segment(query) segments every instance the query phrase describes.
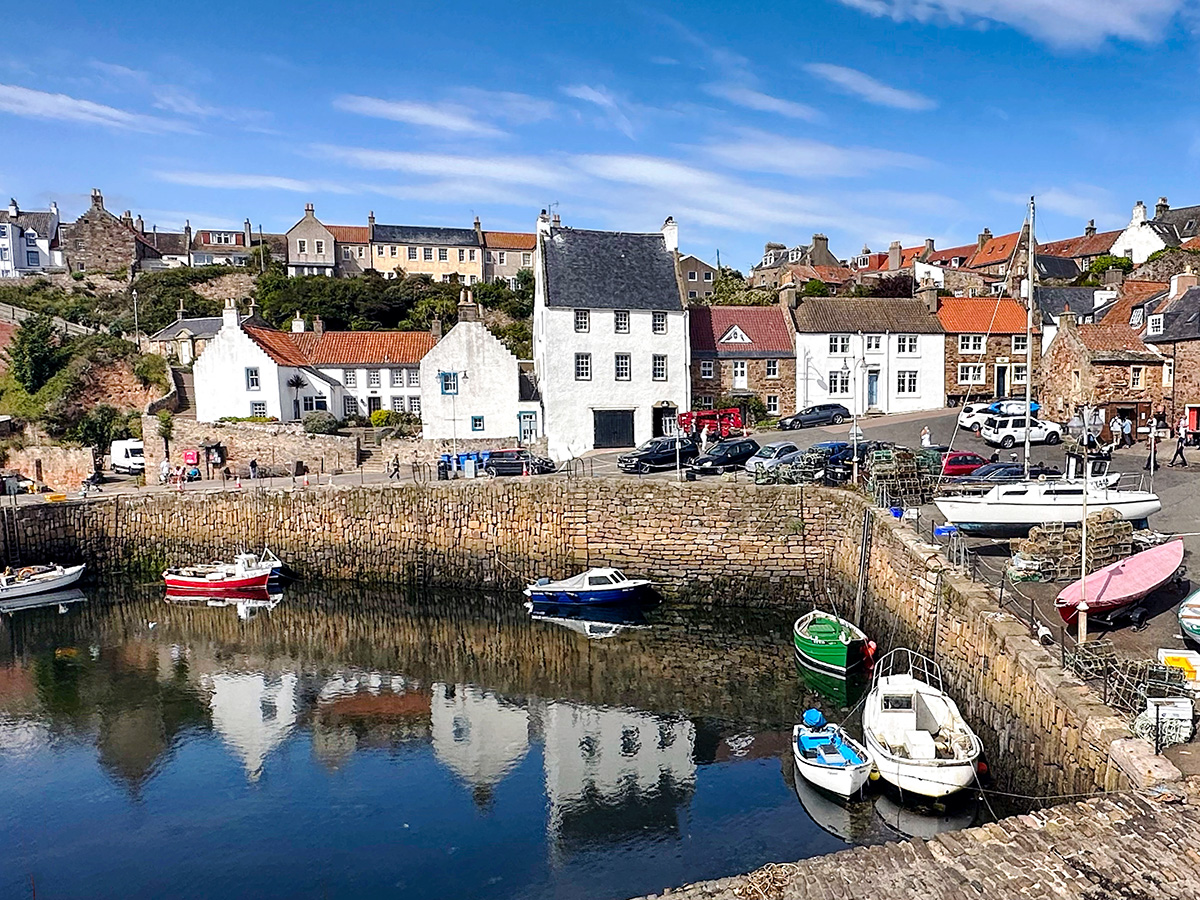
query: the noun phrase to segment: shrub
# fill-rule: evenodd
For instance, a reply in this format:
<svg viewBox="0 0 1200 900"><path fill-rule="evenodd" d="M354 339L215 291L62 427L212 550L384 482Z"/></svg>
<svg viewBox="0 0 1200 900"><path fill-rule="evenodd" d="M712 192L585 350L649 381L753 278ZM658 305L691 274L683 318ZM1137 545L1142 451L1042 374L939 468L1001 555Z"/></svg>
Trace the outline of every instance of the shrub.
<svg viewBox="0 0 1200 900"><path fill-rule="evenodd" d="M173 413L169 410L164 409L157 412L158 428L158 433L164 440L169 442L173 434L174 420Z"/></svg>
<svg viewBox="0 0 1200 900"><path fill-rule="evenodd" d="M389 410L380 409L372 412L369 418L372 427L379 428L400 425L400 413Z"/></svg>
<svg viewBox="0 0 1200 900"><path fill-rule="evenodd" d="M170 391L170 380L168 375L166 359L156 354L145 354L140 356L134 361L133 370L136 377L145 385L155 385L165 390Z"/></svg>
<svg viewBox="0 0 1200 900"><path fill-rule="evenodd" d="M339 428L338 420L332 413L322 410L307 413L302 420L305 433L333 435L337 433Z"/></svg>

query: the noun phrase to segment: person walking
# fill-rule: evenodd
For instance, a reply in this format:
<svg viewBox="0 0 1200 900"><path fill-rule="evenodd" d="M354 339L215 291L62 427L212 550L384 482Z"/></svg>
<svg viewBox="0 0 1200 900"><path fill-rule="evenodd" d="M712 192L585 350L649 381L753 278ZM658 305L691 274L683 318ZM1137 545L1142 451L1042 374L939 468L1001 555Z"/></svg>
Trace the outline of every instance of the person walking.
<svg viewBox="0 0 1200 900"><path fill-rule="evenodd" d="M388 476L389 480L397 479L398 480L400 472L400 462L397 452L388 463Z"/></svg>
<svg viewBox="0 0 1200 900"><path fill-rule="evenodd" d="M1174 455L1168 465L1168 467L1175 467L1177 459L1182 467L1188 467L1188 463L1184 454L1187 438L1187 420L1185 415L1179 422L1177 426L1177 443Z"/></svg>
<svg viewBox="0 0 1200 900"><path fill-rule="evenodd" d="M249 476L251 480L256 480L258 477L258 464L256 459L252 459L249 464Z"/></svg>
<svg viewBox="0 0 1200 900"><path fill-rule="evenodd" d="M1123 427L1120 415L1116 412L1109 423L1110 431L1110 442L1115 446L1123 446L1124 438Z"/></svg>
<svg viewBox="0 0 1200 900"><path fill-rule="evenodd" d="M1128 415L1123 415L1121 422L1122 447L1132 447L1134 443L1132 435L1133 427L1132 421Z"/></svg>
<svg viewBox="0 0 1200 900"><path fill-rule="evenodd" d="M931 433L927 425L922 428L920 436L920 443L922 448L930 448L932 445Z"/></svg>

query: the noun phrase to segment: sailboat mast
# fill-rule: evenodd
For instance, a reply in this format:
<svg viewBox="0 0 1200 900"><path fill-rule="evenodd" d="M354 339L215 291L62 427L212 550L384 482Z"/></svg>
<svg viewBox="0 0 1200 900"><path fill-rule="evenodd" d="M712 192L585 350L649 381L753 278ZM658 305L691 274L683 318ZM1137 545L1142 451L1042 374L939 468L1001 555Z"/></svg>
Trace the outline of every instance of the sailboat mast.
<svg viewBox="0 0 1200 900"><path fill-rule="evenodd" d="M1033 360L1032 349L1032 339L1035 269L1035 198L1031 196L1029 207L1028 258L1027 277L1027 312L1025 352L1026 358L1025 419L1026 423L1024 447L1024 477L1027 481L1030 476Z"/></svg>

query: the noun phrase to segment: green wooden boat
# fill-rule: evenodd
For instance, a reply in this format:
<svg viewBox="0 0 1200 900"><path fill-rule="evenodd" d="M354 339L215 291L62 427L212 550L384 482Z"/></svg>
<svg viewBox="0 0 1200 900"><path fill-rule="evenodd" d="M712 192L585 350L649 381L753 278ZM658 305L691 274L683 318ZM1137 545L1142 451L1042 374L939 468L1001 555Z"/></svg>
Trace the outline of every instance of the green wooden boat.
<svg viewBox="0 0 1200 900"><path fill-rule="evenodd" d="M799 664L811 670L841 677L862 671L865 667L868 653L868 641L866 635L856 626L829 613L815 610L797 619L794 625L794 640L796 659Z"/></svg>

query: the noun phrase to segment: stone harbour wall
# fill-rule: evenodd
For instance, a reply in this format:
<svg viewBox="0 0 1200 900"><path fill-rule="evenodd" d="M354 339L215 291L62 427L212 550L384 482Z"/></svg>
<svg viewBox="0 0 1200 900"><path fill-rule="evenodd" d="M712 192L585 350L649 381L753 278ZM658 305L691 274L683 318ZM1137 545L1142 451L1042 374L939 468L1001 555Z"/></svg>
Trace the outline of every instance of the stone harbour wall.
<svg viewBox="0 0 1200 900"><path fill-rule="evenodd" d="M33 480L42 482L56 491L78 491L84 478L88 477L95 469L92 448L56 446L38 446L34 445L8 451L4 468L18 472Z"/></svg>
<svg viewBox="0 0 1200 900"><path fill-rule="evenodd" d="M246 477L250 460L256 459L260 467L271 467L273 471L290 474L290 464L297 460L303 462L312 473L335 473L353 470L358 464L358 440L348 436L306 434L300 426L279 424L241 423L199 423L193 419L174 417L170 447L172 463L182 463L181 450L198 449L202 444L218 442L225 446L230 473ZM164 454L163 440L159 435L157 417L146 415L143 419L143 431L148 474L152 479Z"/></svg>

